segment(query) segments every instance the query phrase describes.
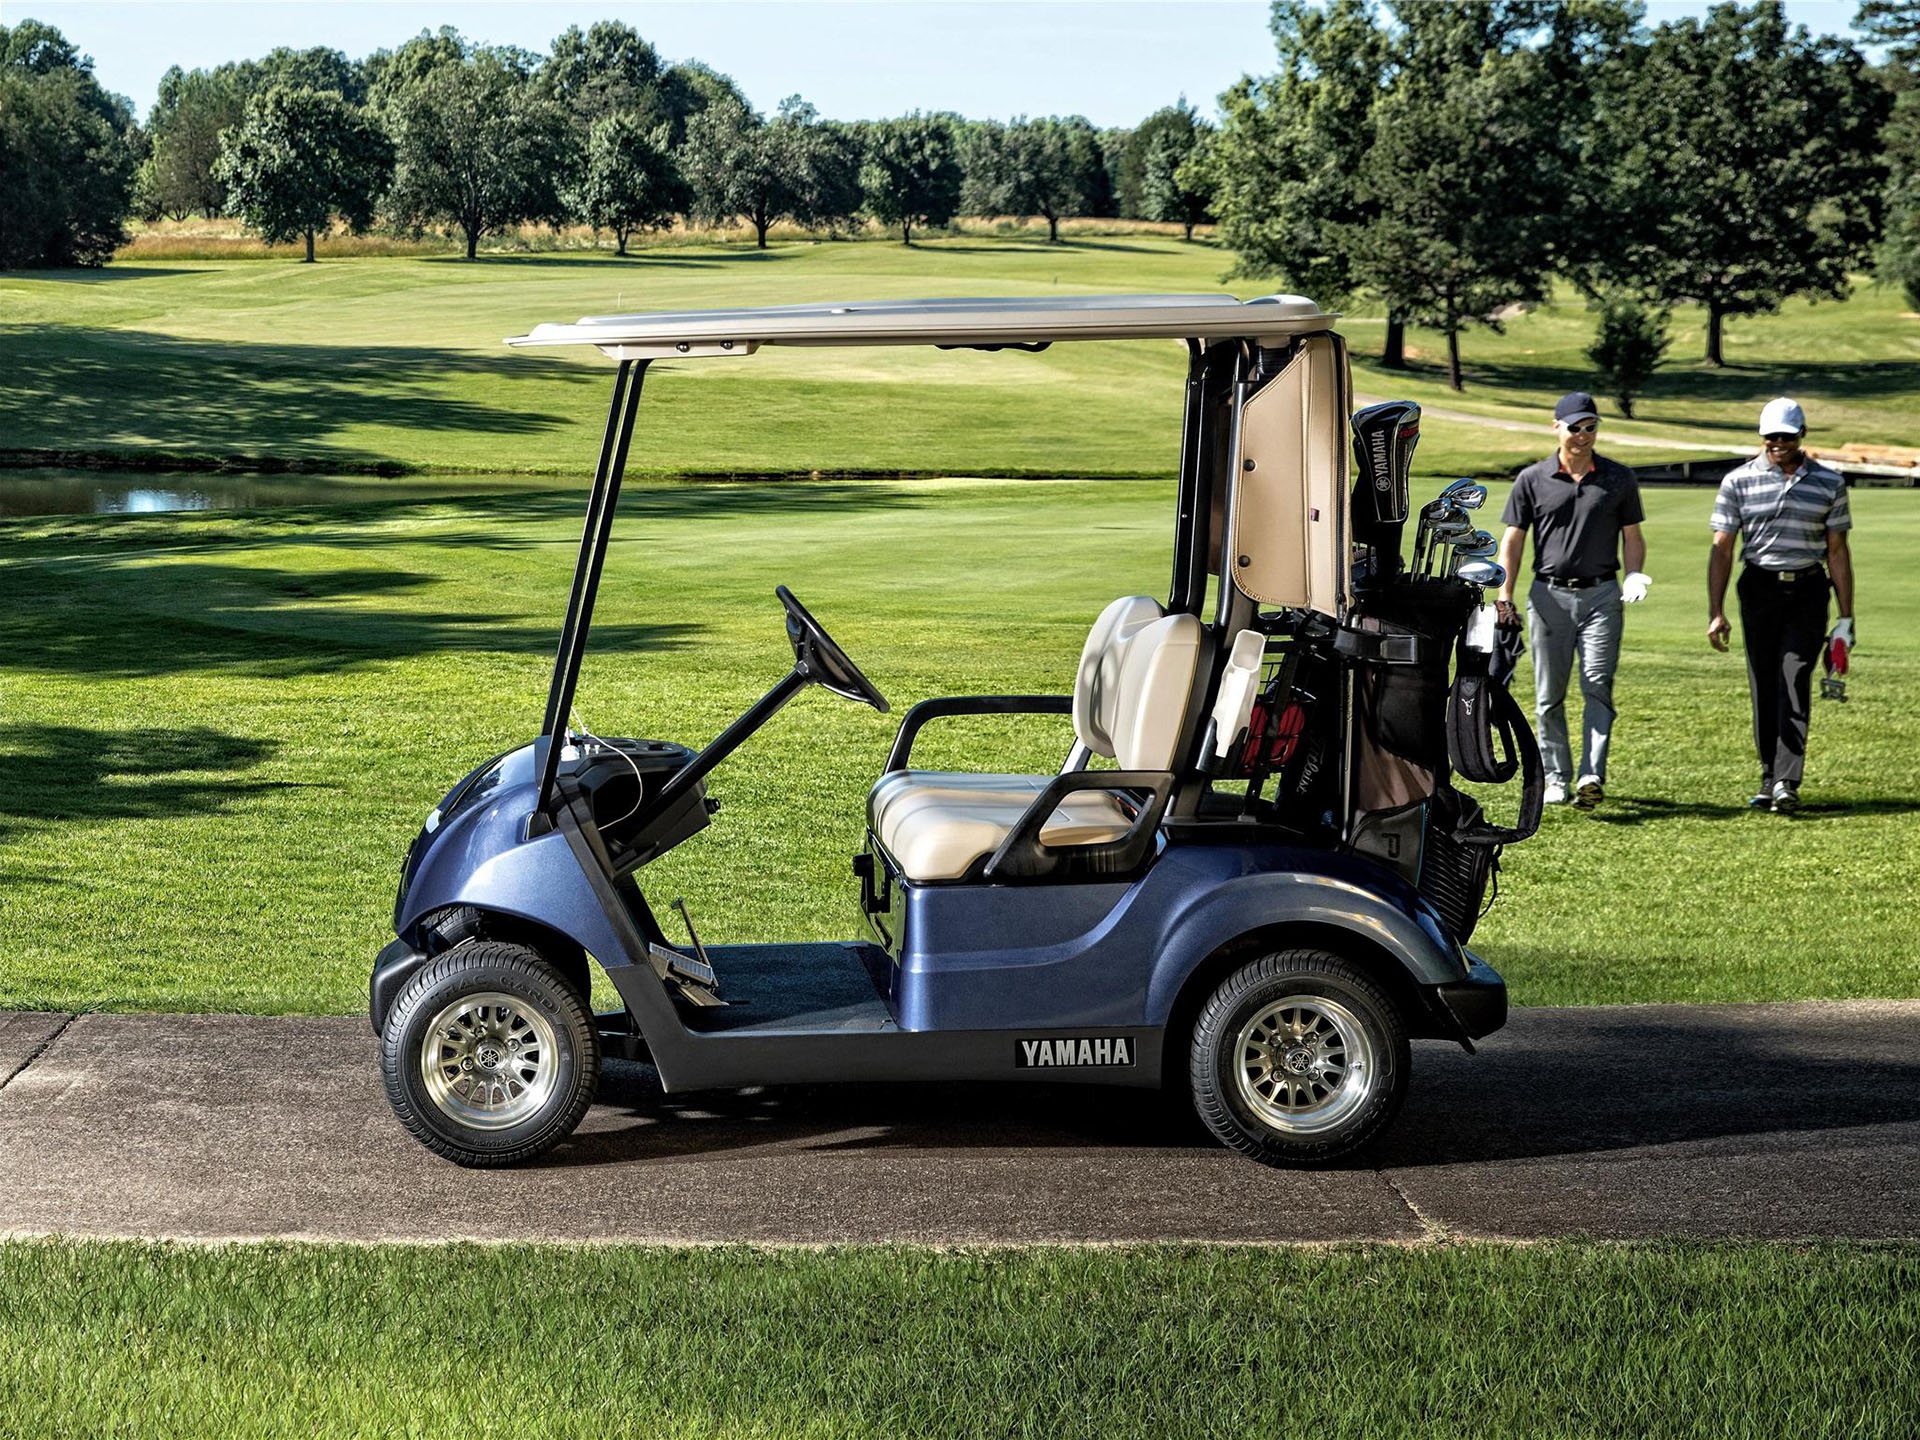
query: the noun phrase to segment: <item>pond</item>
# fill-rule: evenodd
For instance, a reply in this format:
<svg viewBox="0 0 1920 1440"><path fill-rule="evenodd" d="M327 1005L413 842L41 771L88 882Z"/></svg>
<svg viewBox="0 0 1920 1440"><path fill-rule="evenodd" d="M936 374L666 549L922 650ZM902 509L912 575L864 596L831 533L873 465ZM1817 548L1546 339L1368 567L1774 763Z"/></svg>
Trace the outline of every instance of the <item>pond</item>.
<svg viewBox="0 0 1920 1440"><path fill-rule="evenodd" d="M48 469L0 470L0 518L69 514L137 514L353 503L359 501L426 499L511 489L564 488L576 482L566 477L535 477L500 474L401 477L219 474L209 473ZM591 476L577 480L583 495Z"/></svg>

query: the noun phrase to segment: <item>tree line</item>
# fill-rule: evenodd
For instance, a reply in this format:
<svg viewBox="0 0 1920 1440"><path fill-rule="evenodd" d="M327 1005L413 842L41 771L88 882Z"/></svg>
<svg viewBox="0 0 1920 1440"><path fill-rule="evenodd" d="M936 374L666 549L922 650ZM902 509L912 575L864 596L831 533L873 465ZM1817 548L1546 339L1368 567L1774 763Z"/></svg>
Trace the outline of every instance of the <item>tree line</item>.
<svg viewBox="0 0 1920 1440"><path fill-rule="evenodd" d="M1220 97L1217 126L1181 100L1128 129L1099 129L1078 116L986 121L922 112L878 122L830 122L798 96L763 117L728 78L697 62L667 63L633 28L613 20L564 31L545 54L475 43L448 27L356 61L323 47L168 75L144 124L93 80L90 63L53 29L30 20L0 31L0 265L101 263L121 241L127 216L235 215L270 242L313 241L334 225L459 232L471 259L484 238L529 222L580 223L611 234L617 247L678 220L751 227L758 245L782 222L833 235L871 221L912 237L962 216L1040 216L1056 241L1063 218L1112 216L1217 225L1241 275L1270 278L1334 306L1361 295L1385 304L1384 364L1403 366L1409 324L1441 333L1453 386L1462 385L1461 338L1543 301L1556 279L1572 282L1599 314L1594 355L1624 407L1664 351L1671 308L1696 303L1706 314L1706 359L1721 364L1727 320L1775 311L1788 296L1841 297L1869 265L1920 304L1920 0L1860 0L1856 28L1884 54L1872 65L1854 45L1789 25L1778 0L1725 4L1648 29L1638 0L1273 0L1274 73L1244 78Z"/></svg>
<svg viewBox="0 0 1920 1440"><path fill-rule="evenodd" d="M1497 0L1441 5L1412 0L1276 0L1270 14L1279 72L1241 81L1222 97L1223 123L1204 154L1223 240L1239 254L1242 273L1279 276L1328 304L1359 293L1378 298L1389 313L1382 363L1403 366L1405 326L1421 325L1445 336L1450 383L1462 387L1461 335L1475 325L1500 331L1506 317L1544 299L1556 277L1570 281L1599 311L1593 356L1630 415L1632 395L1665 349L1668 312L1683 301L1705 310L1707 362L1721 365L1727 319L1775 312L1788 296L1843 299L1856 272L1873 264L1920 302L1920 128L1915 118L1920 5L1908 0L1864 0L1855 25L1891 50L1877 68L1853 45L1788 25L1778 0L1729 4L1647 30L1632 0Z"/></svg>
<svg viewBox="0 0 1920 1440"><path fill-rule="evenodd" d="M781 222L834 234L870 220L897 230L903 241L962 215L1042 215L1054 240L1064 217L1100 216L1181 221L1189 238L1206 211L1171 181L1205 130L1184 99L1131 129L1098 129L1081 117L1022 118L1007 124L920 113L875 122L833 123L797 95L763 117L727 77L697 62L668 63L631 27L613 20L563 31L545 54L477 43L448 27L354 62L334 49L287 50L210 69L168 70L145 124L95 82L90 62L53 28L30 20L0 32L0 179L31 175L41 187L0 195L0 266L101 263L123 239L126 219L234 215L270 243L313 242L336 224L360 231L378 222L412 234L433 226L459 232L471 259L483 238L528 223L581 223L612 235L621 254L635 235L687 220L750 227L759 246ZM14 106L47 119L42 133L16 134Z"/></svg>

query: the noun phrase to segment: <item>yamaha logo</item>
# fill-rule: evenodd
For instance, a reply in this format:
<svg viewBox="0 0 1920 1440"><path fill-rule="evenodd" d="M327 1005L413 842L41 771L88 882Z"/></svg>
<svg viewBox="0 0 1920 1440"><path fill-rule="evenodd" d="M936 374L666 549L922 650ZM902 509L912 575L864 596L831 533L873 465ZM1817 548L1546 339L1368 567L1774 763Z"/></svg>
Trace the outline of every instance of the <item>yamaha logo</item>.
<svg viewBox="0 0 1920 1440"><path fill-rule="evenodd" d="M1125 1066L1134 1065L1134 1040L1124 1036L1108 1037L1075 1037L1045 1040L1019 1040L1016 1044L1016 1068Z"/></svg>

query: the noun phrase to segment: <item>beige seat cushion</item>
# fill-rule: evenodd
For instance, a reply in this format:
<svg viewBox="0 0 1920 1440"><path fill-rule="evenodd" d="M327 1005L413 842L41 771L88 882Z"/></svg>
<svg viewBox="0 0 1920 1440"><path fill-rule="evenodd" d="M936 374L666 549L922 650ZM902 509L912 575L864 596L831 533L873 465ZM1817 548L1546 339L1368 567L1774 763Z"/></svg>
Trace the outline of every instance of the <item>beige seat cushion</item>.
<svg viewBox="0 0 1920 1440"><path fill-rule="evenodd" d="M1157 600L1137 595L1114 601L1096 620L1082 654L1075 685L1073 716L1077 736L1093 752L1117 760L1122 769L1169 770L1193 685L1203 627L1194 615L1166 615ZM909 880L959 879L978 861L993 852L1055 776L899 770L880 777L869 798L869 827ZM1063 847L1122 839L1132 824L1115 795L1087 790L1069 796L1042 827L1042 842Z"/></svg>
<svg viewBox="0 0 1920 1440"><path fill-rule="evenodd" d="M880 842L908 880L960 879L978 862L996 850L1052 777L939 775L942 780L1017 782L1017 786L897 784L884 799L876 790L873 829ZM1041 829L1041 842L1057 846L1083 845L1121 839L1132 823L1114 794L1091 790L1067 796ZM901 777L931 779L938 772L895 772Z"/></svg>

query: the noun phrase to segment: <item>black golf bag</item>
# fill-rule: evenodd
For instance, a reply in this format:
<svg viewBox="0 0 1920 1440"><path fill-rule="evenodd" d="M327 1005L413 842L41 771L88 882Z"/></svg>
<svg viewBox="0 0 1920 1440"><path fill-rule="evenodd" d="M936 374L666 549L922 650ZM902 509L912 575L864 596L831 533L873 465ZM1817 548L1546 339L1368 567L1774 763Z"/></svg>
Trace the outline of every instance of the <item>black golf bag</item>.
<svg viewBox="0 0 1920 1440"><path fill-rule="evenodd" d="M1396 578L1374 587L1359 601L1338 643L1353 667L1354 719L1349 840L1352 848L1402 873L1430 902L1462 943L1471 935L1494 883L1502 847L1533 835L1541 817L1545 781L1533 732L1504 684L1488 675L1489 655L1466 644L1467 625L1478 605L1479 592L1457 580ZM1472 782L1501 783L1521 777L1520 812L1512 826L1492 825L1479 802L1451 784L1455 773Z"/></svg>

